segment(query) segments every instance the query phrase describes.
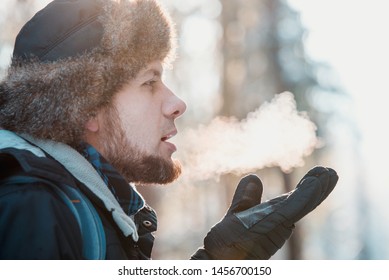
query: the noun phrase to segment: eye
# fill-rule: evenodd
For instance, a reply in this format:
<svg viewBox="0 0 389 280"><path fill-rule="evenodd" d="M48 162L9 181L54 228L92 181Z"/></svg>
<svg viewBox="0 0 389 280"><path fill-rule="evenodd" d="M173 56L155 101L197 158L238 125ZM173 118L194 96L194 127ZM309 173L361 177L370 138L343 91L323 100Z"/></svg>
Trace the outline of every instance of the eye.
<svg viewBox="0 0 389 280"><path fill-rule="evenodd" d="M149 80L144 83L143 82L143 86L152 86L150 87L154 86L157 81L156 79L153 79Z"/></svg>

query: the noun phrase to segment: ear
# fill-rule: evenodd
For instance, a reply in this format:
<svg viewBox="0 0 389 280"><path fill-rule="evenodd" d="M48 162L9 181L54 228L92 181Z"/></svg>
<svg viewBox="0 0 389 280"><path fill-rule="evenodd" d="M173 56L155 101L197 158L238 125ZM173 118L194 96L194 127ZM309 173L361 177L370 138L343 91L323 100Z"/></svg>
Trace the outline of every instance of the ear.
<svg viewBox="0 0 389 280"><path fill-rule="evenodd" d="M98 132L99 130L99 125L98 118L96 117L92 117L91 119L86 122L85 127L88 132Z"/></svg>

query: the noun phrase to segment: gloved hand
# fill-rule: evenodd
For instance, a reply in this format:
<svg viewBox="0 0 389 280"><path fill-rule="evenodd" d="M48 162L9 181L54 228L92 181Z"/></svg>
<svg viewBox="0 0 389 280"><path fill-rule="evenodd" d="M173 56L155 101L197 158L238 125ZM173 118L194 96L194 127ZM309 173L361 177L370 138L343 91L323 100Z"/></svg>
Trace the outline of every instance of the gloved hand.
<svg viewBox="0 0 389 280"><path fill-rule="evenodd" d="M304 176L293 191L262 203L261 200L263 189L260 179L254 175L248 175L239 182L230 207L222 220L211 228L204 240L204 247L198 250L190 259L268 259L280 249L291 235L295 223L317 207L333 190L338 180L338 174L332 169L318 166L312 169Z"/></svg>

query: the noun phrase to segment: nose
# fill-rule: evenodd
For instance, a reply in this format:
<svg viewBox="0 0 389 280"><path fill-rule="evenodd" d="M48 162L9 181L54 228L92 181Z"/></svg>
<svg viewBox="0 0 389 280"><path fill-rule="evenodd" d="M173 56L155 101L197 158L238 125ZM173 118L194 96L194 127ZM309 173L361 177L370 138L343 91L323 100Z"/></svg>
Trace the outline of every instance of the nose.
<svg viewBox="0 0 389 280"><path fill-rule="evenodd" d="M173 93L170 89L166 88L166 89L169 93L167 101L164 106L164 114L168 117L170 117L174 119L179 117L185 112L187 107L185 102Z"/></svg>

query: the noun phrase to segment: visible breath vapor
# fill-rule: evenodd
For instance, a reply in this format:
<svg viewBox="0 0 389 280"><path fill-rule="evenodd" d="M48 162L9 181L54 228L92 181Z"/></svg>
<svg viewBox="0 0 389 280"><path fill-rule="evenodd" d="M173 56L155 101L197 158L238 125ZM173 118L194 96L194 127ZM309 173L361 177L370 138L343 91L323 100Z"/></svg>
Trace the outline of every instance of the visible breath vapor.
<svg viewBox="0 0 389 280"><path fill-rule="evenodd" d="M190 129L183 131L178 143L179 147L178 157L183 164L183 179L196 180L204 180L218 177L223 174L230 173L240 175L250 172L254 172L265 167L279 166L283 171L288 172L294 168L304 164L304 157L310 155L319 144L316 134L316 126L308 117L306 113L297 111L293 94L288 91L275 96L270 102L265 103L255 111L248 114L246 118L240 121L236 118L217 117L207 125L202 125L195 129Z"/></svg>

